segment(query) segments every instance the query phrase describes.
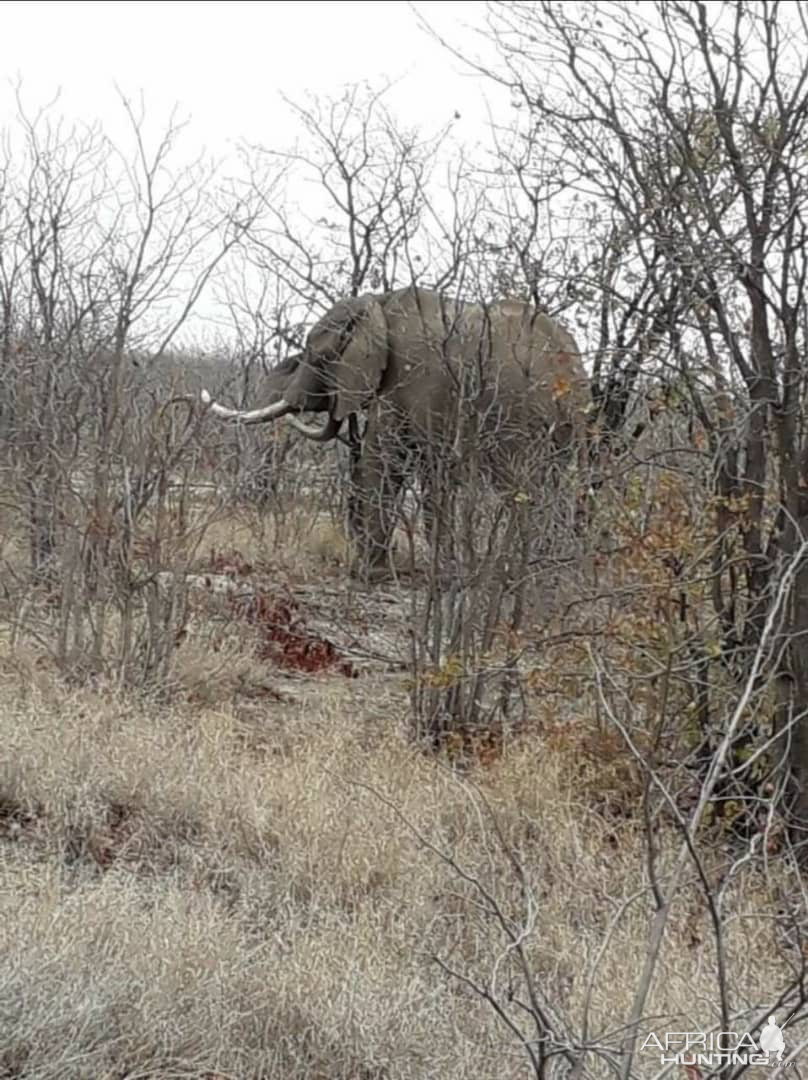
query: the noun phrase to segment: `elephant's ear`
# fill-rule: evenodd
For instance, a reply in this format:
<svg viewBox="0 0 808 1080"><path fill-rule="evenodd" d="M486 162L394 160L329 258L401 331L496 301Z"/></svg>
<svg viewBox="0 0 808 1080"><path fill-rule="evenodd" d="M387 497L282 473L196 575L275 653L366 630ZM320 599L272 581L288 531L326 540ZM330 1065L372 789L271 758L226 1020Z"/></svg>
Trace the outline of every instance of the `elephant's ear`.
<svg viewBox="0 0 808 1080"><path fill-rule="evenodd" d="M386 316L378 300L373 295L365 295L350 301L352 323L347 342L335 366L334 381L336 396L335 419L340 420L360 409L370 396L378 390L388 363L388 337Z"/></svg>

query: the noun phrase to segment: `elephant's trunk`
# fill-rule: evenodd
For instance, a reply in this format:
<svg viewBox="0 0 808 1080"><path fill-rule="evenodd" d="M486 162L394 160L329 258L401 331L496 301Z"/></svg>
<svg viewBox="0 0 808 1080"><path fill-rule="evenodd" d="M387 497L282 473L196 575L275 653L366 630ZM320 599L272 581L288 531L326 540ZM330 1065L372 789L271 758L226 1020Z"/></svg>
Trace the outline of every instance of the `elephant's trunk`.
<svg viewBox="0 0 808 1080"><path fill-rule="evenodd" d="M334 439L337 435L342 422L329 414L325 422L320 426L306 424L294 416L287 416L288 423L308 439L317 442L328 442Z"/></svg>
<svg viewBox="0 0 808 1080"><path fill-rule="evenodd" d="M284 416L293 411L295 407L283 399L272 405L263 408L250 411L243 411L230 409L212 400L211 396L208 391L203 389L201 393L202 402L216 415L222 418L246 424L269 422Z"/></svg>

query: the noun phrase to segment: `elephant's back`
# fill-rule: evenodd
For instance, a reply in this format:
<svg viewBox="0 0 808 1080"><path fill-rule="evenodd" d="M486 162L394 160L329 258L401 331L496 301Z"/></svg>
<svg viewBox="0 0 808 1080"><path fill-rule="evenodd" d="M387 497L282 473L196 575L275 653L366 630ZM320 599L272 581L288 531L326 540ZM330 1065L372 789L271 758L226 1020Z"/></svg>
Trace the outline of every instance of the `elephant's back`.
<svg viewBox="0 0 808 1080"><path fill-rule="evenodd" d="M384 391L400 400L413 418L427 416L432 430L455 425L456 409L452 407L458 395L478 408L485 427L501 430L506 428L535 430L539 424L576 425L584 416L591 399L589 383L574 337L562 326L527 303L515 299L485 305L461 303L433 292L412 288L392 294L385 306L388 327L389 369Z"/></svg>

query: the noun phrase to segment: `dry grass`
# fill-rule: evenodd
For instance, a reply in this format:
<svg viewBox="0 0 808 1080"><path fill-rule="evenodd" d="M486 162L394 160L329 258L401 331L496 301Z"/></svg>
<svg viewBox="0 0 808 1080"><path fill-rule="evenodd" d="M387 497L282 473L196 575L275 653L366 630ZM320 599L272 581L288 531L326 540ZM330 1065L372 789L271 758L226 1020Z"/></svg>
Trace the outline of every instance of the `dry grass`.
<svg viewBox="0 0 808 1080"><path fill-rule="evenodd" d="M243 507L206 527L203 551L237 551L247 561L254 564L271 564L293 581L319 580L324 572L342 580L351 561L351 548L342 525L330 511L317 510L317 505L310 502L293 503L270 516L263 516L253 508ZM409 569L414 554L422 562L427 556L424 545L401 528L394 534L392 550L394 565L403 570Z"/></svg>
<svg viewBox="0 0 808 1080"><path fill-rule="evenodd" d="M252 655L249 631L230 624L191 635L177 656L176 683L186 691L167 704L125 696L111 687L68 689L35 651L0 652L0 1023L0 1076L18 1078L219 1077L333 1080L513 1080L529 1075L523 1051L486 1003L434 961L436 957L507 1001L509 984L521 996L503 929L482 903L476 881L488 891L512 926L523 929L529 969L563 1029L579 1033L587 1000L591 1038L626 1022L654 909L647 885L637 777L630 768L608 766L587 705L554 707L550 724L537 694L530 733L506 746L499 758L462 775L415 751L407 738L407 696L402 673L375 671L350 680L335 674L288 677ZM683 884L673 910L647 1012L654 1030L709 1026L718 1020L714 946L703 896L693 874ZM748 863L725 886L728 974L737 1008L775 998L787 978L774 912L789 885L784 873ZM301 545L293 538L271 546L271 563L315 579L336 541L325 525ZM212 547L237 550L245 561L267 562L267 541L244 516L216 524ZM717 883L728 865L718 844L705 862ZM662 865L670 865L676 844L673 835L659 834ZM637 1066L650 1074L658 1065L651 1057Z"/></svg>
<svg viewBox="0 0 808 1080"><path fill-rule="evenodd" d="M503 959L503 934L480 910L474 890L414 839L411 829L362 785L369 785L398 808L404 818L490 888L512 917L525 916L520 886L472 789L440 766L412 752L399 731L400 693L336 680L256 711L139 705L108 694L60 690L57 684L26 687L8 673L4 681L0 925L4 1043L0 1060L7 1076L60 1077L219 1075L246 1077L516 1077L525 1075L521 1055L487 1008L434 967L433 953L484 982ZM598 950L608 943L593 980L592 1029L611 1026L624 1017L649 919L648 896L631 903L614 929L612 918L643 880L639 830L629 822L617 835L577 793L563 756L518 744L478 779L508 844L519 857L537 908L528 948L533 970L563 1016L579 1013ZM674 913L652 1011L689 1015L695 995L714 1002L714 967L704 906L695 887L687 886ZM751 872L736 881L728 941L734 987L751 998L775 987L780 973L763 890Z"/></svg>

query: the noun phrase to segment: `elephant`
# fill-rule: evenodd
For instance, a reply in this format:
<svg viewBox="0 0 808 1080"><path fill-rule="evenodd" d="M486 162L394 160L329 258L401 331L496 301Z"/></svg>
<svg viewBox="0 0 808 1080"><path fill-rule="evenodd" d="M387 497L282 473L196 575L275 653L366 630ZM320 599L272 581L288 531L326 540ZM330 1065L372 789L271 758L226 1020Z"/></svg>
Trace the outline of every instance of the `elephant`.
<svg viewBox="0 0 808 1080"><path fill-rule="evenodd" d="M247 424L271 422L284 417L307 438L323 442L336 439L346 419L353 434L353 531L359 550L351 572L355 577L383 576L395 522L397 499L407 477L419 468L432 521L441 501L437 483L447 484L471 446L500 493L517 492L524 487L524 466L539 444L564 458L585 452L587 416L591 410L590 384L574 337L556 322L524 301L507 299L484 304L460 301L420 287L412 286L394 291L346 298L336 303L308 332L303 352L289 357L269 375L270 404L247 411L228 409L202 390L203 404L221 419ZM319 425L303 423L299 413L326 414ZM361 443L356 441L357 417L364 413L367 421Z"/></svg>

